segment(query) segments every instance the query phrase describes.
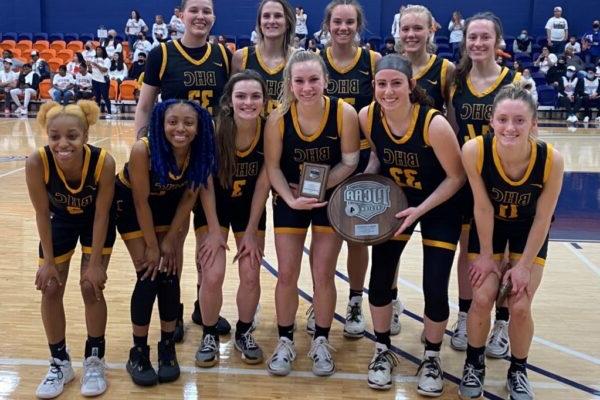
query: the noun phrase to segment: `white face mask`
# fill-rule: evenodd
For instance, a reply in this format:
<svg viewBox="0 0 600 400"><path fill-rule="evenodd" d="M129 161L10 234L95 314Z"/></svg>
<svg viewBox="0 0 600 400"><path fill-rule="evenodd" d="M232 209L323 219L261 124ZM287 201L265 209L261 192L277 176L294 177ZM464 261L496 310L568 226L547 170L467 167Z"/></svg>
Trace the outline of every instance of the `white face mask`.
<svg viewBox="0 0 600 400"><path fill-rule="evenodd" d="M568 71L566 74L566 75L568 78L572 78L573 77L575 73L572 71Z"/></svg>
<svg viewBox="0 0 600 400"><path fill-rule="evenodd" d="M588 72L587 77L589 80L593 80L595 78L595 74L593 73L589 73Z"/></svg>

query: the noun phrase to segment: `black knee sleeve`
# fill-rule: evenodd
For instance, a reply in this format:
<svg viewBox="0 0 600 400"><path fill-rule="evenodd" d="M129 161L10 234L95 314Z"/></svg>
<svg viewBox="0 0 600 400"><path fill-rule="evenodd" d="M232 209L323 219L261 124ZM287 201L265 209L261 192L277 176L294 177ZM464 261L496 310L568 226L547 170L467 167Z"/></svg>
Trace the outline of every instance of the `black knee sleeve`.
<svg viewBox="0 0 600 400"><path fill-rule="evenodd" d="M371 273L369 284L369 303L376 307L382 307L391 303L393 298L392 288L394 284L394 281L399 260L403 250L406 245L406 241L389 241L379 245L373 246L372 253Z"/></svg>
<svg viewBox="0 0 600 400"><path fill-rule="evenodd" d="M454 257L454 252L446 249L428 246L424 246L423 251L423 260L424 264L423 277L423 286L425 305L425 315L431 320L435 322L442 322L448 319L449 315L448 292L448 288L453 259Z"/></svg>
<svg viewBox="0 0 600 400"><path fill-rule="evenodd" d="M134 325L143 326L150 324L153 305L158 291L158 284L157 280L152 281L149 277L143 280L141 278L145 271L137 272L137 280L131 299L131 320Z"/></svg>
<svg viewBox="0 0 600 400"><path fill-rule="evenodd" d="M180 302L180 292L179 281L177 275L168 275L165 273L159 273L157 277L158 285L158 304L160 319L163 321L173 321L178 317L178 313Z"/></svg>

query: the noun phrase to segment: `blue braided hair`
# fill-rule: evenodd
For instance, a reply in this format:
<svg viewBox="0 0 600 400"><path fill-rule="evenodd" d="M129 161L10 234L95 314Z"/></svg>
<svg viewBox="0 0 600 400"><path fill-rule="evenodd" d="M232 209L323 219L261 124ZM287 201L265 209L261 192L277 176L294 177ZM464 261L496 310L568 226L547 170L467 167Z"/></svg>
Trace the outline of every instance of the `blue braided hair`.
<svg viewBox="0 0 600 400"><path fill-rule="evenodd" d="M170 172L180 176L181 172L178 167L170 144L165 136L165 115L168 108L176 104L186 104L193 108L197 115L198 121L198 132L191 144L189 160L186 175L189 188L194 189L201 185L206 186L208 177L217 172L217 160L215 152L214 127L211 115L203 108L199 106L196 102L176 99L170 99L156 104L152 112L148 136L151 159L151 169L155 174L161 184L166 184Z"/></svg>

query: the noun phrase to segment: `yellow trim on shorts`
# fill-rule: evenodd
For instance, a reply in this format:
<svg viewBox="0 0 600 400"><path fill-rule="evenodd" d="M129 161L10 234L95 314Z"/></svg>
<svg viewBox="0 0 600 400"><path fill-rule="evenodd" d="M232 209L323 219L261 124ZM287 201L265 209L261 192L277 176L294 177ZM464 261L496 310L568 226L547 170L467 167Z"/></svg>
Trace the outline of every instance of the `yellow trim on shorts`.
<svg viewBox="0 0 600 400"><path fill-rule="evenodd" d="M208 225L203 225L195 229L195 233L208 233ZM221 231L224 233L228 234L229 230L227 227L220 226Z"/></svg>
<svg viewBox="0 0 600 400"><path fill-rule="evenodd" d="M113 250L112 247L103 247L101 255L111 255ZM82 246L82 253L87 254L91 254L92 252L92 247L84 246Z"/></svg>
<svg viewBox="0 0 600 400"><path fill-rule="evenodd" d="M233 234L235 238L239 238L243 237L243 236L245 232L234 232ZM265 236L265 231L261 230L258 230L257 232L257 236L264 238Z"/></svg>
<svg viewBox="0 0 600 400"><path fill-rule="evenodd" d="M466 232L470 231L470 224L462 224L461 227L461 231L468 231Z"/></svg>
<svg viewBox="0 0 600 400"><path fill-rule="evenodd" d="M331 233L335 233L334 229L332 227L328 226L326 226L312 225L312 231L316 233L325 233L329 234Z"/></svg>
<svg viewBox="0 0 600 400"><path fill-rule="evenodd" d="M123 241L124 240L125 241L143 237L143 233L141 229L136 231L128 232L124 233L120 235ZM170 225L165 225L163 226L155 226L154 229L155 233L160 233L169 231Z"/></svg>
<svg viewBox="0 0 600 400"><path fill-rule="evenodd" d="M73 249L68 252L62 255L55 257L54 258L54 264L57 265L65 263L69 261L74 253L75 249ZM39 266L42 266L44 262L44 258L39 258L38 262Z"/></svg>
<svg viewBox="0 0 600 400"><path fill-rule="evenodd" d="M362 139L360 142L360 150L364 150L369 149L371 148L370 143L368 139Z"/></svg>
<svg viewBox="0 0 600 400"><path fill-rule="evenodd" d="M400 234L400 235L392 237L390 240L399 241L408 241L411 237L411 235L407 234Z"/></svg>
<svg viewBox="0 0 600 400"><path fill-rule="evenodd" d="M545 264L546 260L540 257L535 257L533 264L543 267L545 266ZM511 261L514 260L518 260L522 257L522 253L518 253L510 252L509 254L509 258Z"/></svg>
<svg viewBox="0 0 600 400"><path fill-rule="evenodd" d="M426 246L439 248L446 249L451 251L455 251L457 247L456 245L451 243L440 241L428 239L422 239L422 243Z"/></svg>
<svg viewBox="0 0 600 400"><path fill-rule="evenodd" d="M274 233L277 234L306 234L306 233L308 229L307 228L303 228L283 227L278 227L274 228Z"/></svg>
<svg viewBox="0 0 600 400"><path fill-rule="evenodd" d="M501 261L503 259L504 255L503 253L496 253L498 254L493 254L493 260L497 261ZM468 253L467 257L469 261L472 261L476 259L479 254L480 253Z"/></svg>

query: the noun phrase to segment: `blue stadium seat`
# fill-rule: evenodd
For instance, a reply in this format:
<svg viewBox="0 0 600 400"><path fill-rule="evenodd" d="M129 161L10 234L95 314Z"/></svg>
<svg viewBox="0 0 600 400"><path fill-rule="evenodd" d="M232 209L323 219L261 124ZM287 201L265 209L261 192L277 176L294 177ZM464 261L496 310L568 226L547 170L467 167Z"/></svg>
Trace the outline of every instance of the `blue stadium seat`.
<svg viewBox="0 0 600 400"><path fill-rule="evenodd" d="M4 32L2 35L2 40L13 40L16 42L18 38L18 36L17 32Z"/></svg>
<svg viewBox="0 0 600 400"><path fill-rule="evenodd" d="M371 49L375 50L375 51L381 47L382 43L382 38L379 36L372 36L368 38L367 42L370 43L371 47Z"/></svg>
<svg viewBox="0 0 600 400"><path fill-rule="evenodd" d="M530 71L530 73L533 66L533 63L530 61L522 61L521 64L523 70L525 69L529 69Z"/></svg>
<svg viewBox="0 0 600 400"><path fill-rule="evenodd" d="M20 32L18 35L18 41L22 40L26 40L33 41L33 34L30 32Z"/></svg>
<svg viewBox="0 0 600 400"><path fill-rule="evenodd" d="M439 52L437 55L442 58L446 59L450 61L454 61L453 58L453 54L450 52Z"/></svg>
<svg viewBox="0 0 600 400"><path fill-rule="evenodd" d="M532 75L532 78L535 82L537 87L543 86L547 84L545 74L541 72L532 72L531 77Z"/></svg>
<svg viewBox="0 0 600 400"><path fill-rule="evenodd" d="M251 39L249 35L238 35L237 38L236 45L237 49L239 49L253 45L250 39Z"/></svg>
<svg viewBox="0 0 600 400"><path fill-rule="evenodd" d="M448 44L449 42L449 38L445 36L437 35L435 37L435 43L439 45L440 44Z"/></svg>
<svg viewBox="0 0 600 400"><path fill-rule="evenodd" d="M437 45L437 53L452 53L452 49L451 48L448 44L440 43L438 44Z"/></svg>
<svg viewBox="0 0 600 400"><path fill-rule="evenodd" d="M93 33L81 33L79 36L79 40L85 43L85 42L89 41L93 41L95 37Z"/></svg>
<svg viewBox="0 0 600 400"><path fill-rule="evenodd" d="M543 85L537 87L538 98L538 102L540 106L556 106L557 99L557 95L556 91L554 87L549 85Z"/></svg>
<svg viewBox="0 0 600 400"><path fill-rule="evenodd" d="M531 62L532 60L531 56L527 54L519 53L518 52L515 56L515 60L521 62Z"/></svg>
<svg viewBox="0 0 600 400"><path fill-rule="evenodd" d="M545 36L538 36L535 42L540 46L542 47L547 46L547 36L543 35Z"/></svg>
<svg viewBox="0 0 600 400"><path fill-rule="evenodd" d="M63 40L68 43L69 42L79 40L79 35L78 33L70 32L64 34L64 38ZM58 38L57 40L59 40Z"/></svg>
<svg viewBox="0 0 600 400"><path fill-rule="evenodd" d="M512 36L507 35L503 37L506 44L506 47L504 51L508 52L512 54L513 52L513 45L515 38L516 37Z"/></svg>
<svg viewBox="0 0 600 400"><path fill-rule="evenodd" d="M64 35L61 33L52 33L48 35L49 37L49 41L51 42L57 40L64 40Z"/></svg>
<svg viewBox="0 0 600 400"><path fill-rule="evenodd" d="M236 36L228 35L224 35L225 38L227 43L237 43L236 38Z"/></svg>
<svg viewBox="0 0 600 400"><path fill-rule="evenodd" d="M42 40L48 40L48 34L43 32L35 32L33 35L33 41Z"/></svg>

